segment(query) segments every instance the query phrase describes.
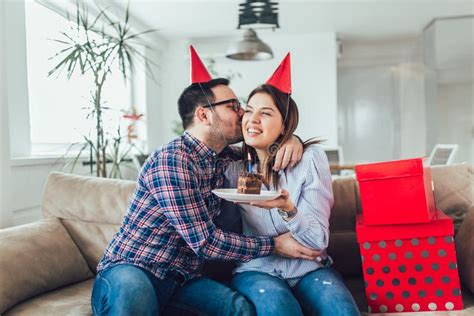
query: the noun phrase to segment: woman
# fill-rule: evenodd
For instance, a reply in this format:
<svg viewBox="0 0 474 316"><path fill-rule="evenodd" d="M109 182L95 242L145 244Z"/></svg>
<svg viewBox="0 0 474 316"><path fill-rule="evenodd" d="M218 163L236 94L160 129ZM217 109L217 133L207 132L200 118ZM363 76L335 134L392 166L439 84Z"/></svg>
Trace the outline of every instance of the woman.
<svg viewBox="0 0 474 316"><path fill-rule="evenodd" d="M320 260L287 259L273 255L252 260L241 264L235 271L232 286L254 304L258 315L301 315L305 314L318 315L360 315L357 306L338 273L330 267L331 260L326 253L329 237L329 218L333 200L331 178L327 158L323 150L316 145L317 141L305 142L303 157L297 165L285 171L276 172L272 170L275 159L276 149L292 135L298 125L298 110L296 104L290 95L289 64L288 54L273 76L265 84L258 87L250 93L242 122L243 133L245 141L244 150L244 158L250 153L253 161L253 172L262 173L265 189L280 190L281 196L275 200L241 205L244 234L274 236L290 232L295 239L306 247L323 251ZM231 185L236 185L236 176L229 178Z"/></svg>

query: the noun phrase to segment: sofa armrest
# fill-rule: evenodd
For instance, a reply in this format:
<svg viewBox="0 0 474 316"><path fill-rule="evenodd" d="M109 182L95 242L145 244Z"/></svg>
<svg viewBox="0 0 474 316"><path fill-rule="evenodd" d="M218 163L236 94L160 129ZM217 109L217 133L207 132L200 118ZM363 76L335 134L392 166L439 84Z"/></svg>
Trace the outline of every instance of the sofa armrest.
<svg viewBox="0 0 474 316"><path fill-rule="evenodd" d="M469 288L472 293L474 293L474 206L471 206L464 219L461 225L455 238L456 251L459 271L461 282L465 284Z"/></svg>
<svg viewBox="0 0 474 316"><path fill-rule="evenodd" d="M56 288L78 282L93 277L93 273L90 270L84 258L61 223L57 218L49 218L25 225L0 230L0 314L21 301Z"/></svg>

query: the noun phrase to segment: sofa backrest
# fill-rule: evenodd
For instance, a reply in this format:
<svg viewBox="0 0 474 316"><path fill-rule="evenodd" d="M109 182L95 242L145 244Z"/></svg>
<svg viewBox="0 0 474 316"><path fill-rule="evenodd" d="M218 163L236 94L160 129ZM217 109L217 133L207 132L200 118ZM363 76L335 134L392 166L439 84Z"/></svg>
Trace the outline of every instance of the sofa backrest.
<svg viewBox="0 0 474 316"><path fill-rule="evenodd" d="M434 190L435 204L437 208L454 219L455 229L457 229L464 218L468 209L473 205L474 193L474 179L473 166L466 164L454 164L456 165L438 166L431 166L432 179L434 183Z"/></svg>
<svg viewBox="0 0 474 316"><path fill-rule="evenodd" d="M101 178L80 176L58 172L54 172L49 175L44 191L42 208L44 217L58 217L84 256L91 270L95 273L97 264L113 234L117 231L128 206L128 202L135 187L135 182L131 181L107 179Z"/></svg>
<svg viewBox="0 0 474 316"><path fill-rule="evenodd" d="M55 217L59 218L83 254L91 270L95 272L96 266L113 234L118 230L135 187L135 182L128 181L79 176L55 172L50 174L45 189L43 199L43 213L45 217ZM335 204L332 209L330 224L331 233L328 251L335 261L335 266L344 276L361 275L361 264L360 255L355 233L355 220L356 214L361 212L361 207L357 182L354 177L342 177L333 180L333 187ZM447 214L461 219L466 210L472 205L473 189L473 179L472 168L464 163L459 165L439 166L432 167L432 177L435 189L434 193L436 206Z"/></svg>

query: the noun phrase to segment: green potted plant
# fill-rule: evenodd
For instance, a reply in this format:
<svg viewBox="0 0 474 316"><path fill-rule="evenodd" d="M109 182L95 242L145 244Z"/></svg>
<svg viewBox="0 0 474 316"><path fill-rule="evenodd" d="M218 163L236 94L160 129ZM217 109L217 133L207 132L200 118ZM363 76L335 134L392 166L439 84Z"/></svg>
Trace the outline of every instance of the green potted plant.
<svg viewBox="0 0 474 316"><path fill-rule="evenodd" d="M73 74L92 74L94 84L91 92L89 112L86 118L94 120L96 126L90 136L83 135L85 141L73 161L73 167L85 150L89 151L89 162L92 174L95 165L95 174L99 177L121 177L120 166L134 146L133 143L125 143L119 128L116 136L107 135L104 131L104 111L110 110L105 105L105 101L103 97L103 88L111 74L118 69L125 81L132 75L138 65L143 65L148 76L152 76L149 65L154 63L142 53L139 46L146 46L142 35L157 31L153 29L140 32L134 32L129 23L130 14L128 4L122 21L116 21L103 9L99 8L99 13L92 19L86 4L77 2L75 15L68 14L68 18L71 23L70 29L61 32L61 37L54 40L64 45L63 49L50 58L57 63L49 72L48 76L55 74L60 75L64 70L69 80ZM107 173L107 163L112 163L111 169ZM126 148L121 149L124 144Z"/></svg>

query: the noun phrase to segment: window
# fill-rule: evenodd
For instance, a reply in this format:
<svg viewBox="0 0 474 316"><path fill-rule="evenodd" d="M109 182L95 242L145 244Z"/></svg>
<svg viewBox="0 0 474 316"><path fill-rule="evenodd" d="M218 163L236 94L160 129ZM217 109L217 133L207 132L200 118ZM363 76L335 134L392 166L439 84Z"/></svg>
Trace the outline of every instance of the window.
<svg viewBox="0 0 474 316"><path fill-rule="evenodd" d="M58 59L49 59L65 46L52 40L61 38L60 32L69 29L71 25L67 19L51 10L33 1L25 1L25 11L27 48L27 60L32 153L59 153L64 154L66 148L69 144L84 141L83 135L89 135L93 129L95 124L92 119L87 119L88 108L92 106L90 99L90 93L93 89L93 80L91 74L73 77L68 80L66 74L47 76L48 72L58 63ZM109 128L109 132L115 135L121 116L121 110L129 110L131 102L131 92L117 68L107 80L104 86L103 98L108 103L104 104L112 110L104 112L104 125ZM123 135L126 135L125 121L121 120Z"/></svg>

